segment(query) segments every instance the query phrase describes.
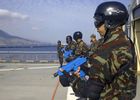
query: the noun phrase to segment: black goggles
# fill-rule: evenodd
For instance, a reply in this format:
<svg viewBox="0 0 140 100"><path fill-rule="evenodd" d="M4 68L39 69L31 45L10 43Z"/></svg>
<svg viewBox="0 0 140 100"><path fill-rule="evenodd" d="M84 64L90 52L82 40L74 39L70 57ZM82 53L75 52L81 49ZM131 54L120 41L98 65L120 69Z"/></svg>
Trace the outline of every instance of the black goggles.
<svg viewBox="0 0 140 100"><path fill-rule="evenodd" d="M96 28L98 28L105 23L103 22L95 21L94 24Z"/></svg>
<svg viewBox="0 0 140 100"><path fill-rule="evenodd" d="M95 19L94 24L96 28L98 28L102 25L104 24L104 19L101 15L97 15L93 18Z"/></svg>

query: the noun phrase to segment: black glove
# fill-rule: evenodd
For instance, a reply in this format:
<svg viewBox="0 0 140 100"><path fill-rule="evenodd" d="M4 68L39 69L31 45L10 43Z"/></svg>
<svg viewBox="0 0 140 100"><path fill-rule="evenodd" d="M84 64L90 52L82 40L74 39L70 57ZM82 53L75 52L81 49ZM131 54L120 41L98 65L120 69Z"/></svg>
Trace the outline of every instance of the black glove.
<svg viewBox="0 0 140 100"><path fill-rule="evenodd" d="M82 96L83 97L87 98L91 98L93 100L99 100L100 96L101 93L104 87L104 84L99 81L91 79L90 79L84 83L83 86L85 88L81 88L80 93Z"/></svg>

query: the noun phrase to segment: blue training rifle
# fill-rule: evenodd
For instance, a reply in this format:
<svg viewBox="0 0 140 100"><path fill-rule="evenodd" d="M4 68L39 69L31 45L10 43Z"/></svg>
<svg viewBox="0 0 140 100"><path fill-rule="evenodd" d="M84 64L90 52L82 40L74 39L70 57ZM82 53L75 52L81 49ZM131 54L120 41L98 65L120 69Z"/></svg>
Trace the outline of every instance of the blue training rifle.
<svg viewBox="0 0 140 100"><path fill-rule="evenodd" d="M60 76L64 75L64 71L63 73L60 69L62 69L66 72L68 73L74 71L74 72L78 70L78 67L82 67L80 66L85 63L87 60L87 58L82 56L81 56L79 57L78 57L72 61L63 66L59 69L58 69L56 73L54 73L54 77ZM83 70L80 70L79 74L80 72L80 78L84 78L86 74L85 73Z"/></svg>
<svg viewBox="0 0 140 100"><path fill-rule="evenodd" d="M71 56L72 56L73 50L66 50L66 47L65 47L61 50L63 53L63 55L65 59L66 59Z"/></svg>

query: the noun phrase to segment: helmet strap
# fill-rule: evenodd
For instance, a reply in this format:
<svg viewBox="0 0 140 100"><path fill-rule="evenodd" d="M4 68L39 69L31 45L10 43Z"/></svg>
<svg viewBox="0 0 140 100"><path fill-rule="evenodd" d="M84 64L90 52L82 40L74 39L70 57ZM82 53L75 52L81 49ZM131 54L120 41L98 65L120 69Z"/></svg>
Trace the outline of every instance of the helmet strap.
<svg viewBox="0 0 140 100"><path fill-rule="evenodd" d="M107 28L106 27L106 32L104 36L104 42L106 42L111 36L111 29Z"/></svg>

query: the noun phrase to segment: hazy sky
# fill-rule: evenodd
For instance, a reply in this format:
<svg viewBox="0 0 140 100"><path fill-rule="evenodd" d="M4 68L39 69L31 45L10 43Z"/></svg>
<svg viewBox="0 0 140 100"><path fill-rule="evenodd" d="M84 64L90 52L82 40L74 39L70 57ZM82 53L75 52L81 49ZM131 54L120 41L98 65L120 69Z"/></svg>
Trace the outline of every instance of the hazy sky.
<svg viewBox="0 0 140 100"><path fill-rule="evenodd" d="M111 1L109 0L0 0L0 29L1 29L13 35L14 35L29 39L36 40L43 42L56 43L58 39L63 41L61 42L65 42L65 36L68 35L73 35L74 31L79 31L83 32L84 36L84 40L88 43L89 43L90 35L93 33L98 34L94 26L94 20L93 18L94 12L97 6L101 3L107 1ZM129 5L131 0L118 0L127 6ZM117 0L112 0L115 1ZM98 37L99 39L99 34Z"/></svg>

